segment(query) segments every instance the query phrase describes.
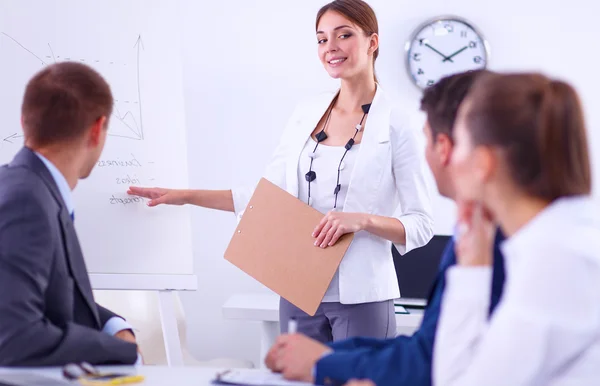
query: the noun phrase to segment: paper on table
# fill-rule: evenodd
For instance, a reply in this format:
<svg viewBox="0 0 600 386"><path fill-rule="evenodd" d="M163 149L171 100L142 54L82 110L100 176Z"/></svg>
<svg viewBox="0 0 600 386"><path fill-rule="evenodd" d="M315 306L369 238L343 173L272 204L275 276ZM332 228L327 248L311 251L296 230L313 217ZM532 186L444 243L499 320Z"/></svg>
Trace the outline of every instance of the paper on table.
<svg viewBox="0 0 600 386"><path fill-rule="evenodd" d="M400 305L394 305L395 309L395 313L398 314L409 314L409 313L404 306Z"/></svg>
<svg viewBox="0 0 600 386"><path fill-rule="evenodd" d="M267 370L248 369L238 369L234 370L228 370L224 372L218 373L214 382L221 384L235 385L256 386L312 386L312 383L298 382L285 380L281 374L271 372Z"/></svg>

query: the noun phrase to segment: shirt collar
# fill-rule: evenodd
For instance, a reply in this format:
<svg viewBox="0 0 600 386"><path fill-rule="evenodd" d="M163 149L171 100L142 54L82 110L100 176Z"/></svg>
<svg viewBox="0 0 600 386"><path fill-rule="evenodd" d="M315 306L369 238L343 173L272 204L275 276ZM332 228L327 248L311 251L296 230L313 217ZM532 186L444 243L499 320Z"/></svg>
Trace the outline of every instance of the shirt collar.
<svg viewBox="0 0 600 386"><path fill-rule="evenodd" d="M571 196L556 199L510 237L505 240L501 245L501 249L508 261L515 256L525 255L531 251L535 252L540 246L548 243L548 238L558 230L562 228L563 232L560 237L567 237L566 234L570 231L569 227L575 227L582 222L581 217L576 215L590 210L590 201L589 196Z"/></svg>
<svg viewBox="0 0 600 386"><path fill-rule="evenodd" d="M74 210L74 206L72 198L72 193L67 181L64 176L53 163L39 153L38 152L34 152L40 159L45 165L51 174L60 192L69 214L72 214Z"/></svg>

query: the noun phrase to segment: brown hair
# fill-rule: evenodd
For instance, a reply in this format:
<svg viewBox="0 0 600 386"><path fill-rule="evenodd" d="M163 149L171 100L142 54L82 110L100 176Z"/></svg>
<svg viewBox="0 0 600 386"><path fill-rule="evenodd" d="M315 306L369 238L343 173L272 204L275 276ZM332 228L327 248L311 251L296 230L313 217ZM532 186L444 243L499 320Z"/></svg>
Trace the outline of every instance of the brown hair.
<svg viewBox="0 0 600 386"><path fill-rule="evenodd" d="M35 75L28 83L25 92L22 107L23 128L26 140L34 146L43 146L52 144L57 142L79 138L95 121L104 116L108 118L112 112L113 99L109 85L96 71L86 65L75 62L62 62L49 65Z"/></svg>
<svg viewBox="0 0 600 386"><path fill-rule="evenodd" d="M377 17L373 9L365 2L361 0L335 0L321 7L317 14L315 28L318 29L318 25L322 16L328 11L333 11L340 14L362 29L367 37L379 33ZM373 52L373 69L379 53L379 47ZM374 80L377 81L377 78L374 73Z"/></svg>
<svg viewBox="0 0 600 386"><path fill-rule="evenodd" d="M434 84L426 88L423 93L420 103L420 109L427 114L427 121L431 130L434 142L435 142L438 134L444 134L453 140L453 129L459 107L474 83L476 78L487 70L472 70L443 77Z"/></svg>
<svg viewBox="0 0 600 386"><path fill-rule="evenodd" d="M469 102L466 112L466 125L475 144L499 147L503 152L506 163L514 181L530 195L551 201L560 197L591 193L592 182L586 130L581 104L576 91L568 84L562 81L550 79L543 75L535 73L487 74L477 79L468 98Z"/></svg>

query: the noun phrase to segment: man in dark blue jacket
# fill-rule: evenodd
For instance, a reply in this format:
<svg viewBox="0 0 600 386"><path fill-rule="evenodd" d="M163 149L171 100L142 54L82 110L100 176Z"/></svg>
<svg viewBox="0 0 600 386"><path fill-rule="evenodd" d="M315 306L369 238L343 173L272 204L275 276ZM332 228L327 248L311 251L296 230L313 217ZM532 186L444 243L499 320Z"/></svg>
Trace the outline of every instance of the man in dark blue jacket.
<svg viewBox="0 0 600 386"><path fill-rule="evenodd" d="M400 336L393 339L381 340L366 338L355 338L332 343L326 346L299 334L281 336L268 354L266 364L272 370L282 372L285 378L313 382L320 385L340 385L351 379L369 379L379 386L393 385L398 386L421 386L432 385L431 377L433 348L445 283L445 271L456 262L454 240L450 240L444 252L437 277L432 288L420 327L412 336ZM480 71L474 71L446 77L424 91L420 106L427 116L424 132L427 138L426 157L441 195L453 199L454 189L448 169L453 148L453 135L452 131L458 108ZM490 315L500 300L504 281L504 266L499 244L504 238L499 231L495 241L493 277L490 308Z"/></svg>

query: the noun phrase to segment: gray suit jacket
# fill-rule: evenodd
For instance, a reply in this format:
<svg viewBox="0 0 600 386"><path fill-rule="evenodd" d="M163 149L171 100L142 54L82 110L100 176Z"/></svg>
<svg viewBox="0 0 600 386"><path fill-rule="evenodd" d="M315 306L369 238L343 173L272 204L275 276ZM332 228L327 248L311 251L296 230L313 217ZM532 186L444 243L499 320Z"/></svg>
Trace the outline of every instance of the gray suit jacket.
<svg viewBox="0 0 600 386"><path fill-rule="evenodd" d="M74 226L57 186L43 162L29 148L23 148L8 165L0 166L0 366L54 366L85 361L94 364L134 364L137 359L137 346L101 332L103 325L112 317L116 315L95 303L86 267Z"/></svg>

